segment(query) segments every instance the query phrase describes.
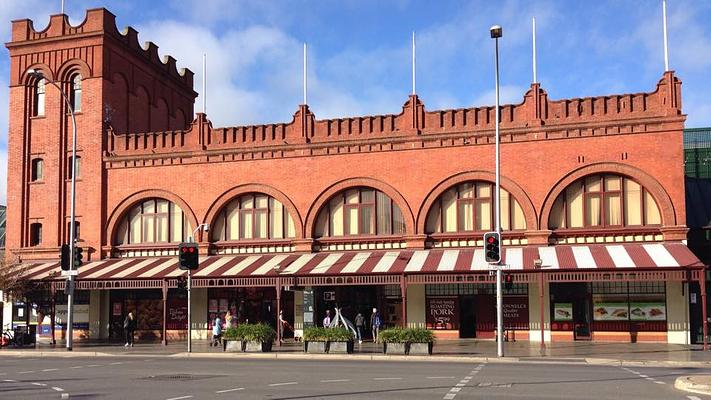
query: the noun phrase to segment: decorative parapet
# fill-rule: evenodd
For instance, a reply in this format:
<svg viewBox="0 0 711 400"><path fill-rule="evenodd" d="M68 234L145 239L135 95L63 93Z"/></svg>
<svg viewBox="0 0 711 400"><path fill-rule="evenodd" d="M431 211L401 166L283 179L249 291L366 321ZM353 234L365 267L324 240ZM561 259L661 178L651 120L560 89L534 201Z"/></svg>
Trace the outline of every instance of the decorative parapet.
<svg viewBox="0 0 711 400"><path fill-rule="evenodd" d="M131 27L126 27L121 33L117 28L114 14L103 8L87 9L84 21L73 27L69 22L67 15L63 14L52 15L47 27L39 31L34 28L33 20L25 19L12 21L12 41L6 45L10 47L25 44L29 41L48 41L54 39L65 39L69 36L75 36L79 37L94 34L108 34L132 50L136 55L149 61L153 65L192 89L193 85L193 72L185 68L177 69L175 59L171 56L164 56L162 60L158 54L158 46L151 42L146 42L142 47L139 43L137 31Z"/></svg>

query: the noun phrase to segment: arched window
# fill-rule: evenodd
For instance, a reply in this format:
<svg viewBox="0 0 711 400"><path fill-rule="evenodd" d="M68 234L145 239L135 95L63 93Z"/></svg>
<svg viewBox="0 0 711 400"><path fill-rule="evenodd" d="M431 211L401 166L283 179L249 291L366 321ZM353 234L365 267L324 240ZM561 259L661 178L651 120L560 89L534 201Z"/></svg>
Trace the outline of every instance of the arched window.
<svg viewBox="0 0 711 400"><path fill-rule="evenodd" d="M494 213L495 185L489 182L477 181L470 181L455 185L442 193L429 210L426 222L426 233L482 232L492 230L495 226ZM501 220L501 230L526 230L526 220L521 206L511 194L502 188L500 192Z"/></svg>
<svg viewBox="0 0 711 400"><path fill-rule="evenodd" d="M401 235L405 233L405 224L402 212L392 199L380 191L370 188L363 187L345 190L333 196L319 212L316 222L314 237L325 237L367 235Z"/></svg>
<svg viewBox="0 0 711 400"><path fill-rule="evenodd" d="M192 233L192 227L187 217L180 207L168 200L156 198L143 201L137 204L127 212L121 219L114 242L118 245L148 243L174 243L186 241Z"/></svg>
<svg viewBox="0 0 711 400"><path fill-rule="evenodd" d="M33 116L44 116L45 112L45 79L40 79L35 82L34 89Z"/></svg>
<svg viewBox="0 0 711 400"><path fill-rule="evenodd" d="M41 158L36 158L32 160L31 165L31 181L33 182L38 181L42 181L43 179L43 159Z"/></svg>
<svg viewBox="0 0 711 400"><path fill-rule="evenodd" d="M569 186L561 193L553 204L548 223L550 229L588 228L657 225L661 224L660 212L654 199L649 192L638 183L630 178L609 174L597 174L580 179Z"/></svg>
<svg viewBox="0 0 711 400"><path fill-rule="evenodd" d="M220 241L262 239L282 239L295 237L295 225L293 219L281 202L270 196L259 193L249 193L238 197L229 202L219 213L211 229L211 236L213 241Z"/></svg>
<svg viewBox="0 0 711 400"><path fill-rule="evenodd" d="M82 87L82 76L79 74L75 74L71 79L70 102L74 111L77 112L81 111Z"/></svg>

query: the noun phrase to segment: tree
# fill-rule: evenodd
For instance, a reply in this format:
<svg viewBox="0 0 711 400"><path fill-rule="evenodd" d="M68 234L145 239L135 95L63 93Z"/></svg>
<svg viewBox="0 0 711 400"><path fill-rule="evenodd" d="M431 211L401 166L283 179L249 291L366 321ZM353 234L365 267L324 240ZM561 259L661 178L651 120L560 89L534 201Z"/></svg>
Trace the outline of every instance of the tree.
<svg viewBox="0 0 711 400"><path fill-rule="evenodd" d="M37 309L39 314L46 315L50 313L51 303L51 297L50 282L47 280L32 280L28 278L29 264L23 264L17 259L11 259L6 255L0 257L0 288L3 292L4 300L21 301L33 308ZM30 313L28 308L25 323L29 326L30 318ZM54 278L51 275L48 279Z"/></svg>

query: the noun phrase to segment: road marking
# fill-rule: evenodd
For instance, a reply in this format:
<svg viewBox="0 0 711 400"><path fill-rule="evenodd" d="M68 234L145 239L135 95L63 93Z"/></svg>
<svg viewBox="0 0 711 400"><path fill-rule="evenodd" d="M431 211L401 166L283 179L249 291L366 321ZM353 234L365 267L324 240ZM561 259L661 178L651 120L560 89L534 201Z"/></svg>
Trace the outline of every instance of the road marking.
<svg viewBox="0 0 711 400"><path fill-rule="evenodd" d="M56 371L59 369L55 368L50 368L52 369L43 369L42 372L47 372Z"/></svg>
<svg viewBox="0 0 711 400"><path fill-rule="evenodd" d="M269 384L268 386L274 387L275 386L293 385L298 384L298 382L282 382L284 383L279 383Z"/></svg>
<svg viewBox="0 0 711 400"><path fill-rule="evenodd" d="M57 387L52 387L52 389L58 392L63 392L64 390L63 388Z"/></svg>
<svg viewBox="0 0 711 400"><path fill-rule="evenodd" d="M69 399L70 397L69 393L62 393L61 395L61 399Z"/></svg>
<svg viewBox="0 0 711 400"><path fill-rule="evenodd" d="M4 382L17 382L16 380L8 379L3 379Z"/></svg>
<svg viewBox="0 0 711 400"><path fill-rule="evenodd" d="M450 393L451 392L457 393L461 391L461 387L454 387L450 389Z"/></svg>
<svg viewBox="0 0 711 400"><path fill-rule="evenodd" d="M659 381L654 381L655 384L665 384L665 382Z"/></svg>
<svg viewBox="0 0 711 400"><path fill-rule="evenodd" d="M330 380L323 380L319 381L322 383L326 383L343 382L347 382L351 380L349 379L332 379Z"/></svg>
<svg viewBox="0 0 711 400"><path fill-rule="evenodd" d="M460 387L460 388L465 386L467 384L465 383L460 383L462 382L459 383L454 386L459 387Z"/></svg>
<svg viewBox="0 0 711 400"><path fill-rule="evenodd" d="M463 379L468 380L470 380L474 377L472 376L467 376Z"/></svg>
<svg viewBox="0 0 711 400"><path fill-rule="evenodd" d="M190 395L188 396L177 397L166 399L167 400L178 400L191 398L194 396Z"/></svg>
<svg viewBox="0 0 711 400"><path fill-rule="evenodd" d="M374 380L400 380L403 378L397 377L385 377L381 378L374 378Z"/></svg>
<svg viewBox="0 0 711 400"><path fill-rule="evenodd" d="M454 376L429 376L425 378L428 379L453 379L456 377Z"/></svg>
<svg viewBox="0 0 711 400"><path fill-rule="evenodd" d="M70 368L74 369L80 369L85 367L83 366L74 366Z"/></svg>
<svg viewBox="0 0 711 400"><path fill-rule="evenodd" d="M446 400L451 400L455 398L456 394L457 393L449 393L445 395L443 399Z"/></svg>
<svg viewBox="0 0 711 400"><path fill-rule="evenodd" d="M24 374L33 373L36 371L21 371L23 372L18 372L18 374Z"/></svg>
<svg viewBox="0 0 711 400"><path fill-rule="evenodd" d="M696 396L692 396L688 395L687 398L690 400L700 400L702 399Z"/></svg>
<svg viewBox="0 0 711 400"><path fill-rule="evenodd" d="M648 378L649 376L648 375L640 374L638 375L643 378Z"/></svg>
<svg viewBox="0 0 711 400"><path fill-rule="evenodd" d="M124 363L122 362L114 362L112 363L108 364L110 365L120 365Z"/></svg>
<svg viewBox="0 0 711 400"><path fill-rule="evenodd" d="M30 384L37 386L43 386L41 387L47 386L47 384L34 382Z"/></svg>
<svg viewBox="0 0 711 400"><path fill-rule="evenodd" d="M232 388L234 389L228 389L214 392L218 394L231 392L244 390L244 388Z"/></svg>
<svg viewBox="0 0 711 400"><path fill-rule="evenodd" d="M92 367L99 367L103 365L99 365L93 364L91 365L90 365L85 366L89 368Z"/></svg>

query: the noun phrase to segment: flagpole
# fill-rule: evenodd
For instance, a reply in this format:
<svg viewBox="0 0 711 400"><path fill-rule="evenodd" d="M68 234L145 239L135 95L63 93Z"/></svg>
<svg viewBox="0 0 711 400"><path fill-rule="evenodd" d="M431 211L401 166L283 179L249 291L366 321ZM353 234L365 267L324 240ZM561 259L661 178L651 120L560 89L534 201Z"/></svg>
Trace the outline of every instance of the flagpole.
<svg viewBox="0 0 711 400"><path fill-rule="evenodd" d="M202 68L203 66L202 87L202 101L203 99L202 110L205 115L206 113L206 53L203 53L203 63Z"/></svg>
<svg viewBox="0 0 711 400"><path fill-rule="evenodd" d="M412 35L412 95L416 95L416 44L415 33L413 30Z"/></svg>
<svg viewBox="0 0 711 400"><path fill-rule="evenodd" d="M665 72L669 71L668 48L668 44L667 23L666 0L662 0L663 10L663 25L664 47L664 52Z"/></svg>
<svg viewBox="0 0 711 400"><path fill-rule="evenodd" d="M307 103L307 44L308 43L304 42L303 47L303 104L306 105Z"/></svg>
<svg viewBox="0 0 711 400"><path fill-rule="evenodd" d="M532 45L533 67L533 83L537 83L537 70L536 47L536 22L535 17L532 17Z"/></svg>
<svg viewBox="0 0 711 400"><path fill-rule="evenodd" d="M61 14L64 14L64 0L61 0Z"/></svg>

